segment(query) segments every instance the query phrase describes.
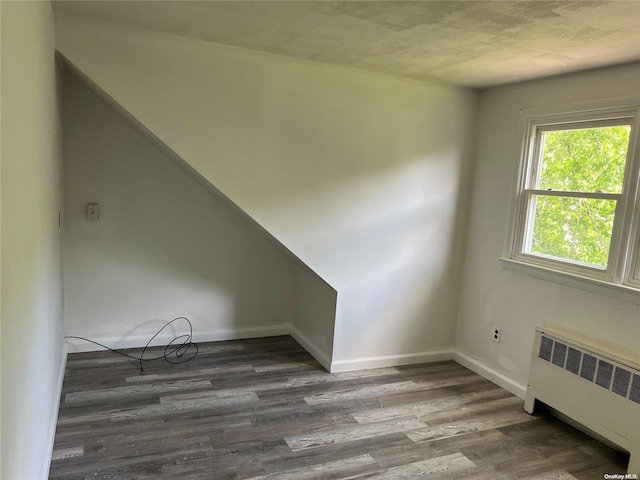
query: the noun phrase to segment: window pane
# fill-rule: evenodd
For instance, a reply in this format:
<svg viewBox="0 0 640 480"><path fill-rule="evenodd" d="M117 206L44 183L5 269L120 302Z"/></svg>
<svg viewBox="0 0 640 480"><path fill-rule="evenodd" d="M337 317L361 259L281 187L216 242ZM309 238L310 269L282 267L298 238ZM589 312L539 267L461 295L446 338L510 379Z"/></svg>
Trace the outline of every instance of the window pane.
<svg viewBox="0 0 640 480"><path fill-rule="evenodd" d="M524 243L530 246L527 253L537 254L554 257L600 268L606 268L608 260L616 202L611 200L549 196L531 196L535 206L535 213L529 239Z"/></svg>
<svg viewBox="0 0 640 480"><path fill-rule="evenodd" d="M538 188L565 191L572 191L620 193L622 189L623 179L629 141L630 125L544 132L541 139L542 144L542 163Z"/></svg>

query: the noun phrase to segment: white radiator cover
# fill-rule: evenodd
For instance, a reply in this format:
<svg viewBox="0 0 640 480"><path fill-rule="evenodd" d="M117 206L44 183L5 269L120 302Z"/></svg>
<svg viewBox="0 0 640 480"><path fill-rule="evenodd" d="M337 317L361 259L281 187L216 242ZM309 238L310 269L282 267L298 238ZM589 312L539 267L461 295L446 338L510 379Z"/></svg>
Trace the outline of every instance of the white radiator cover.
<svg viewBox="0 0 640 480"><path fill-rule="evenodd" d="M625 348L556 326L548 325L536 328L528 386L525 401L525 411L533 414L535 399L540 401L631 454L627 473L640 473L640 355Z"/></svg>

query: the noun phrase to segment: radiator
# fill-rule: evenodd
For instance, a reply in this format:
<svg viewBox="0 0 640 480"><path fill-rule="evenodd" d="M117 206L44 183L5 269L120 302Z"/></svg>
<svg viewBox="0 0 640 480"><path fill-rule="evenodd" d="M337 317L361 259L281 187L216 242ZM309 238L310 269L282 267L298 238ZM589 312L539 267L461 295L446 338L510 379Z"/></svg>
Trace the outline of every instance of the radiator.
<svg viewBox="0 0 640 480"><path fill-rule="evenodd" d="M640 474L640 355L622 347L555 326L543 326L536 329L528 386L525 401L525 410L532 414L537 399L582 426L630 454L628 473Z"/></svg>

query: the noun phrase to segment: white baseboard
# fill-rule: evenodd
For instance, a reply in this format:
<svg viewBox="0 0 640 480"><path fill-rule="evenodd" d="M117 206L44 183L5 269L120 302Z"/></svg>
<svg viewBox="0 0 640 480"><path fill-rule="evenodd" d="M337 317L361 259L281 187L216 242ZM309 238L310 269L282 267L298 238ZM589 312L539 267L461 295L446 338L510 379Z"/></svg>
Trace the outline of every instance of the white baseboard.
<svg viewBox="0 0 640 480"><path fill-rule="evenodd" d="M56 430L59 411L67 360L67 350L66 345L63 345L62 357L55 390L56 394L50 417L51 418L47 434L47 444L45 450L45 455L43 461L42 473L41 478L44 480L48 479L55 439Z"/></svg>
<svg viewBox="0 0 640 480"><path fill-rule="evenodd" d="M206 342L277 336L286 335L290 334L290 324L277 324L268 326L246 327L205 331L194 331L192 341L195 342ZM152 336L153 335L141 335L131 336L123 338L119 337L101 338L99 337L91 339L113 349L140 348L144 347ZM67 338L68 352L73 353L86 352L103 350L102 347L86 341L73 338ZM155 338L151 346L158 345L166 345L176 336L171 333L162 334Z"/></svg>
<svg viewBox="0 0 640 480"><path fill-rule="evenodd" d="M450 360L453 358L453 350L447 350L427 351L423 352L404 354L398 354L381 356L363 357L354 359L342 360L336 360L331 363L331 372L334 373L358 370L424 363L429 363Z"/></svg>
<svg viewBox="0 0 640 480"><path fill-rule="evenodd" d="M323 352L298 329L294 325L289 325L289 335L295 339L298 343L322 365L327 371L331 371L331 367L332 363L330 357L324 352Z"/></svg>
<svg viewBox="0 0 640 480"><path fill-rule="evenodd" d="M521 384L499 372L489 367L467 354L455 349L453 355L453 360L506 390L524 400L526 393L526 386Z"/></svg>

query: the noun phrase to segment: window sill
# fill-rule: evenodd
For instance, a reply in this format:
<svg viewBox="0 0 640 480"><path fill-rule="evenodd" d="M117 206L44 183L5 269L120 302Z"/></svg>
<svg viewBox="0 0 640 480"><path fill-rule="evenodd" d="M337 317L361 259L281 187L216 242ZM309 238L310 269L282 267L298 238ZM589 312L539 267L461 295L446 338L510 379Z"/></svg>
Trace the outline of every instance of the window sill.
<svg viewBox="0 0 640 480"><path fill-rule="evenodd" d="M527 263L508 258L501 257L500 260L503 264L503 268L544 280L601 295L636 304L640 304L640 290L628 286L611 283L582 276Z"/></svg>

